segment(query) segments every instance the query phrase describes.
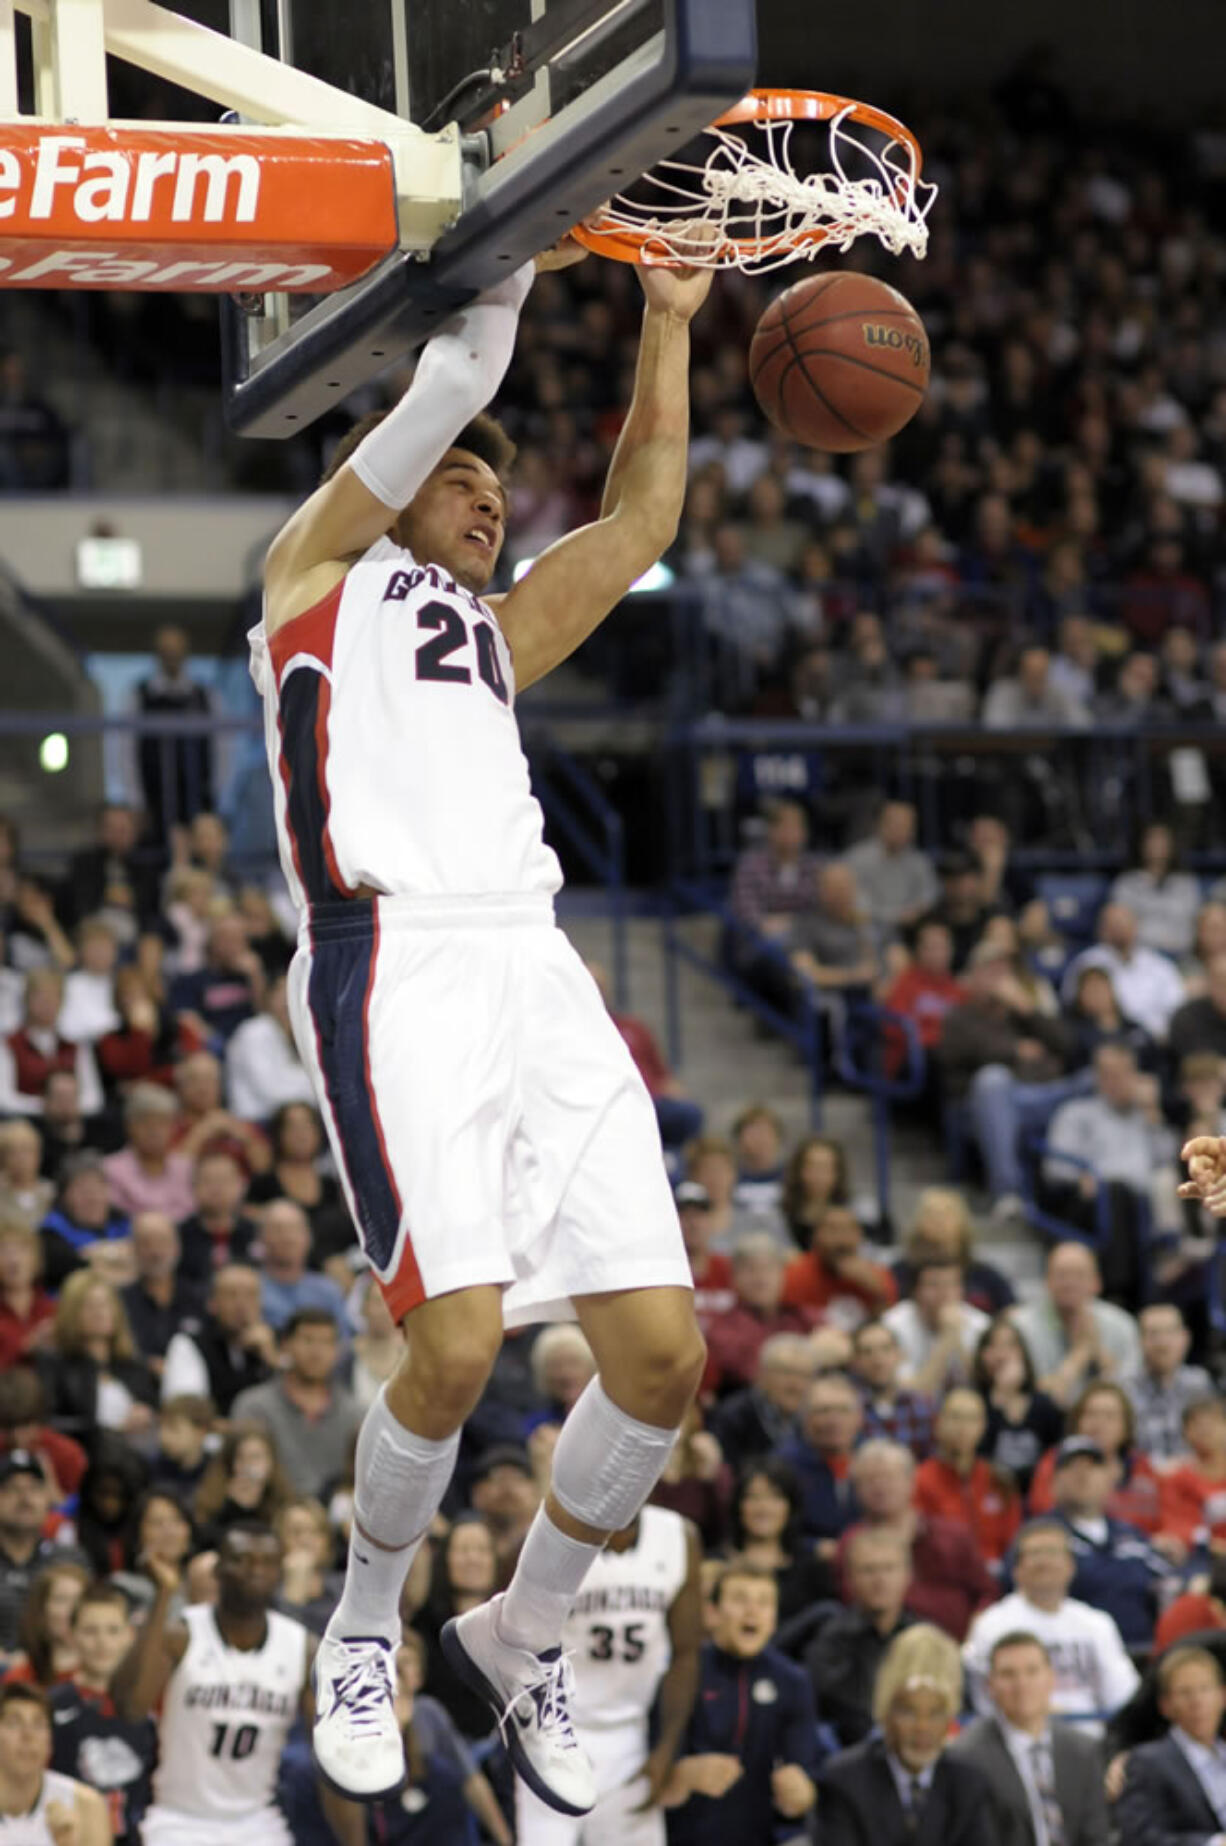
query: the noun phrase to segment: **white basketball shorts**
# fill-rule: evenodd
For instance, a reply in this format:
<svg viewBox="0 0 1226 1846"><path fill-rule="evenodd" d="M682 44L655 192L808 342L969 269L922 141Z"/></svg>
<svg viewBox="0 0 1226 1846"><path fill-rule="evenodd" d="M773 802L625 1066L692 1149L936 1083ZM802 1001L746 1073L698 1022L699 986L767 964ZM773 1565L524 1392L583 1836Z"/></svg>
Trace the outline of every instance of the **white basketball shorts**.
<svg viewBox="0 0 1226 1846"><path fill-rule="evenodd" d="M592 1763L598 1793L596 1806L584 1817L565 1816L543 1804L519 1778L515 1778L516 1836L518 1846L665 1846L666 1830L664 1815L658 1808L644 1813L634 1812L646 1798L647 1779L639 1774L648 1751L645 1725L636 1724L605 1729L576 1725L576 1733Z"/></svg>
<svg viewBox="0 0 1226 1846"><path fill-rule="evenodd" d="M361 899L313 907L288 976L290 1012L299 1051L314 1080L333 1153L362 1244L397 1321L424 1300L477 1284L505 1285L504 1318L508 1326L567 1316L573 1296L651 1286L691 1287L691 1275L663 1162L654 1106L591 976L555 921L547 896L488 899Z"/></svg>
<svg viewBox="0 0 1226 1846"><path fill-rule="evenodd" d="M214 1846L229 1837L245 1846L293 1846L293 1838L287 1822L278 1809L271 1807L244 1815L229 1815L208 1819L155 1805L149 1808L140 1824L141 1846Z"/></svg>

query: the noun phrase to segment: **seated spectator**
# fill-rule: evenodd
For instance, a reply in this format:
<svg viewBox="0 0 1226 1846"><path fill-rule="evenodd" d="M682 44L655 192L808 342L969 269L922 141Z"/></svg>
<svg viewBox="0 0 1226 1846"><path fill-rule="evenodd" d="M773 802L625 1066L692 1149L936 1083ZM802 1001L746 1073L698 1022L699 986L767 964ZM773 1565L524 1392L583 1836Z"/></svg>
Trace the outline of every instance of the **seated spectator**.
<svg viewBox="0 0 1226 1846"><path fill-rule="evenodd" d="M824 1621L803 1656L822 1721L833 1727L842 1746L860 1743L873 1728L873 1692L880 1667L895 1637L918 1620L906 1605L910 1584L909 1546L899 1534L861 1525L848 1538L844 1564L847 1604Z"/></svg>
<svg viewBox="0 0 1226 1846"><path fill-rule="evenodd" d="M22 1450L33 1456L47 1480L57 1503L75 1497L89 1461L83 1447L71 1438L51 1429L46 1422L46 1396L39 1376L31 1363L22 1363L5 1370L0 1368L0 1457L13 1450Z"/></svg>
<svg viewBox="0 0 1226 1846"><path fill-rule="evenodd" d="M115 1029L119 1023L115 1002L115 978L119 949L115 933L106 919L87 917L77 929L77 965L65 974L63 999L56 1028L63 1039L91 1046L106 1033Z"/></svg>
<svg viewBox="0 0 1226 1846"><path fill-rule="evenodd" d="M1212 1393L1190 1403L1183 1413L1183 1436L1189 1455L1161 1477L1161 1522L1164 1532L1176 1536L1188 1550L1207 1548L1217 1554L1226 1553L1226 1402Z"/></svg>
<svg viewBox="0 0 1226 1846"><path fill-rule="evenodd" d="M561 1322L544 1328L533 1340L530 1362L534 1387L542 1407L525 1418L524 1438L528 1439L534 1430L546 1425L559 1429L596 1372L595 1361L585 1336L574 1323Z"/></svg>
<svg viewBox="0 0 1226 1846"><path fill-rule="evenodd" d="M151 1492L160 1489L182 1508L191 1504L205 1472L214 1420L213 1406L206 1397L183 1395L165 1401L159 1406L157 1430L158 1442L151 1463Z"/></svg>
<svg viewBox="0 0 1226 1846"><path fill-rule="evenodd" d="M922 1050L932 1055L938 1047L947 1014L968 998L964 984L952 974L954 947L953 936L946 923L931 914L920 921L915 930L913 955L881 994L883 1007L913 1022ZM886 1054L888 1068L895 1073L902 1065L904 1047L899 1028L887 1029Z"/></svg>
<svg viewBox="0 0 1226 1846"><path fill-rule="evenodd" d="M964 1296L970 1305L991 1316L1014 1303L1013 1287L1001 1270L974 1256L974 1227L964 1194L949 1188L931 1187L921 1191L901 1259L894 1264L893 1272L900 1296L908 1297L913 1293L917 1264L930 1257L943 1257L962 1264Z"/></svg>
<svg viewBox="0 0 1226 1846"><path fill-rule="evenodd" d="M998 1568L1021 1523L1021 1500L1014 1484L1002 1478L978 1452L988 1423L984 1401L975 1390L959 1388L949 1392L941 1404L935 1423L935 1454L920 1463L915 1476L914 1505L920 1514L965 1524L987 1565Z"/></svg>
<svg viewBox="0 0 1226 1846"><path fill-rule="evenodd" d="M121 1289L120 1296L138 1352L156 1376L161 1374L169 1344L177 1331L196 1327L204 1311L205 1287L179 1274L180 1240L172 1220L161 1213L140 1213L133 1221L131 1238L136 1267L136 1279Z"/></svg>
<svg viewBox="0 0 1226 1846"><path fill-rule="evenodd" d="M664 1148L672 1154L702 1132L704 1116L701 1106L688 1096L684 1086L669 1067L655 1035L646 1021L631 1014L619 1012L614 1005L608 973L601 964L589 960L586 965L652 1099Z"/></svg>
<svg viewBox="0 0 1226 1846"><path fill-rule="evenodd" d="M471 1742L486 1738L489 1731L489 1706L451 1670L438 1642L445 1623L488 1600L497 1588L497 1560L493 1537L486 1521L476 1512L461 1512L434 1552L427 1598L414 1620L426 1647L425 1685L448 1713L460 1734Z"/></svg>
<svg viewBox="0 0 1226 1846"><path fill-rule="evenodd" d="M1185 997L1189 1000L1202 997L1206 989L1208 964L1214 955L1226 952L1226 902L1222 901L1221 885L1214 886L1215 896L1203 904L1198 911L1191 954L1183 959L1180 970L1185 979Z"/></svg>
<svg viewBox="0 0 1226 1846"><path fill-rule="evenodd" d="M114 1584L100 1583L90 1585L77 1602L72 1619L72 1638L78 1661L70 1679L52 1690L50 1697L53 1742L51 1769L88 1785L104 1798L114 1831L115 1846L139 1846L139 1825L149 1801L152 1775L157 1758L157 1725L151 1717L132 1721L119 1715L112 1694L117 1674L135 1639L126 1594Z"/></svg>
<svg viewBox="0 0 1226 1846"><path fill-rule="evenodd" d="M1041 1127L1058 1104L1085 1087L1082 1079L1065 1076L1073 1047L1068 1027L1060 1019L1044 1016L1013 974L1008 956L986 941L974 951L967 974L968 1000L947 1014L937 1054L948 1099L965 1104L984 1164L995 1219L1008 1223L1022 1214L1021 1136L1027 1129Z"/></svg>
<svg viewBox="0 0 1226 1846"><path fill-rule="evenodd" d="M1122 1044L1131 1048L1141 1068L1152 1068L1156 1061L1156 1047L1149 1033L1122 1013L1109 970L1091 964L1081 967L1065 1013L1066 1020L1075 1033L1078 1046L1074 1061L1077 1069L1089 1064L1102 1044Z"/></svg>
<svg viewBox="0 0 1226 1846"><path fill-rule="evenodd" d="M711 1411L706 1423L729 1464L738 1471L779 1447L790 1434L818 1368L818 1358L807 1336L784 1333L766 1339L759 1351L754 1383L722 1399Z"/></svg>
<svg viewBox="0 0 1226 1846"><path fill-rule="evenodd" d="M1159 1302L1143 1308L1137 1316L1140 1338L1140 1365L1120 1374L1119 1382L1134 1408L1137 1447L1154 1462L1173 1461L1186 1455L1183 1420L1187 1408L1212 1392L1210 1376L1202 1367L1185 1364L1191 1339L1179 1307Z"/></svg>
<svg viewBox="0 0 1226 1846"><path fill-rule="evenodd" d="M805 808L797 801L778 800L766 809L765 844L740 853L734 869L730 898L731 912L742 933L731 937L728 949L735 969L751 985L776 998L786 989L778 962L763 951L763 941L783 952L797 945L797 924L814 909L817 899L818 859L808 850L809 822Z"/></svg>
<svg viewBox="0 0 1226 1846"><path fill-rule="evenodd" d="M691 1180L684 1180L676 1188L674 1194L687 1255L690 1262L695 1294L695 1312L701 1327L705 1329L713 1318L730 1310L735 1304L731 1263L726 1255L711 1249L712 1217L710 1196L705 1187Z"/></svg>
<svg viewBox="0 0 1226 1846"><path fill-rule="evenodd" d="M79 1663L73 1627L73 1615L90 1581L90 1571L82 1562L49 1562L35 1577L21 1613L18 1636L19 1650L4 1670L4 1682L30 1684L48 1690L56 1684L71 1679Z"/></svg>
<svg viewBox="0 0 1226 1846"><path fill-rule="evenodd" d="M135 964L128 964L115 971L114 998L117 1023L97 1040L95 1054L104 1083L112 1094L122 1085L142 1081L169 1087L173 1081L173 1065L178 1047L178 1036L173 1020L155 994L145 970Z"/></svg>
<svg viewBox="0 0 1226 1846"><path fill-rule="evenodd" d="M881 1320L897 1338L903 1354L902 1380L918 1391L932 1396L968 1379L976 1343L989 1324L987 1315L969 1305L965 1298L961 1263L942 1257L927 1257L916 1265L913 1296L892 1306Z"/></svg>
<svg viewBox="0 0 1226 1846"><path fill-rule="evenodd" d="M273 1117L270 1129L272 1166L256 1175L247 1191L247 1204L253 1208L279 1198L289 1199L306 1214L312 1233L311 1266L325 1269L333 1257L346 1254L356 1246L356 1234L336 1178L321 1169L325 1151L322 1123L313 1103L297 1101L284 1104Z"/></svg>
<svg viewBox="0 0 1226 1846"><path fill-rule="evenodd" d="M958 851L946 854L940 864L941 895L924 921L943 923L949 931L953 942L952 971L960 980L967 968L972 951L981 939L988 921L1001 910L999 904L986 896L984 873L975 852Z"/></svg>
<svg viewBox="0 0 1226 1846"><path fill-rule="evenodd" d="M305 1213L288 1199L280 1199L267 1206L261 1228L262 1260L262 1312L264 1320L278 1333L301 1309L321 1309L332 1317L343 1352L351 1334L343 1295L333 1280L308 1269L311 1234Z"/></svg>
<svg viewBox="0 0 1226 1846"><path fill-rule="evenodd" d="M201 1155L192 1172L192 1193L195 1210L178 1226L182 1249L179 1271L181 1278L207 1286L220 1267L247 1259L258 1239L259 1229L254 1219L240 1210L246 1193L242 1169L230 1152L219 1150Z"/></svg>
<svg viewBox="0 0 1226 1846"><path fill-rule="evenodd" d="M809 1679L802 1669L770 1645L777 1623L777 1595L771 1574L733 1561L717 1577L701 1663L698 1694L662 1801L671 1811L669 1835L672 1846L722 1846L731 1839L752 1846L775 1839L781 1826L795 1832L814 1805L817 1761L816 1717ZM746 1704L742 1693L749 1671L762 1691Z"/></svg>
<svg viewBox="0 0 1226 1846"><path fill-rule="evenodd" d="M194 1501L193 1511L203 1545L213 1550L231 1525L253 1521L272 1526L296 1493L281 1462L275 1438L262 1423L231 1420L218 1450L209 1461Z"/></svg>
<svg viewBox="0 0 1226 1846"><path fill-rule="evenodd" d="M1220 1732L1226 1711L1226 1685L1218 1658L1200 1646L1180 1645L1163 1658L1157 1669L1160 1709L1171 1727L1168 1736L1140 1745L1129 1754L1124 1783L1115 1807L1119 1846L1175 1846L1176 1842L1206 1841L1211 1846L1221 1832L1223 1748Z"/></svg>
<svg viewBox="0 0 1226 1846"><path fill-rule="evenodd" d="M497 1586L503 1588L513 1574L519 1551L540 1505L541 1495L527 1449L520 1446L496 1444L484 1451L471 1471L469 1482L469 1497L472 1508L486 1523L493 1537L497 1562ZM488 1706L484 1729L488 1733Z"/></svg>
<svg viewBox="0 0 1226 1846"><path fill-rule="evenodd" d="M902 1385L899 1380L905 1358L897 1333L882 1319L865 1321L852 1335L852 1373L862 1392L865 1436L884 1437L909 1447L918 1460L929 1454L936 1408L931 1397Z"/></svg>
<svg viewBox="0 0 1226 1846"><path fill-rule="evenodd" d="M1029 1522L1019 1533L1013 1557L1014 1589L976 1617L962 1652L974 1708L986 1714L992 1710L987 1686L992 1650L1004 1634L1030 1632L1047 1647L1055 1678L1051 1708L1065 1717L1091 1721L1118 1710L1134 1693L1140 1680L1112 1616L1069 1595L1076 1564L1066 1527L1048 1518Z"/></svg>
<svg viewBox="0 0 1226 1846"><path fill-rule="evenodd" d="M142 1211L160 1212L177 1222L188 1215L191 1208L191 1162L184 1154L172 1150L178 1112L174 1098L164 1089L151 1083L133 1084L125 1094L124 1121L127 1140L125 1146L105 1159L107 1181L116 1205L129 1216Z"/></svg>
<svg viewBox="0 0 1226 1846"><path fill-rule="evenodd" d="M1125 1310L1100 1300L1101 1276L1095 1254L1082 1243L1066 1242L1053 1246L1047 1258L1045 1288L1040 1298L1009 1310L1010 1318L1025 1343L1041 1388L1063 1407L1074 1401L1091 1377L1121 1377L1135 1370L1140 1362L1140 1341L1135 1320Z"/></svg>
<svg viewBox="0 0 1226 1846"><path fill-rule="evenodd" d="M765 1221L759 1228L773 1229L778 1221L782 1203L784 1177L783 1126L779 1116L766 1104L757 1101L742 1109L733 1123L733 1145L737 1172L734 1202L757 1220Z"/></svg>
<svg viewBox="0 0 1226 1846"><path fill-rule="evenodd" d="M1168 1562L1136 1527L1111 1518L1105 1510L1112 1491L1112 1475L1101 1447L1087 1436L1066 1437L1057 1454L1053 1480L1053 1516L1068 1529L1075 1565L1072 1590L1078 1598L1112 1615L1127 1646L1146 1649L1152 1642L1159 1591L1170 1570Z"/></svg>
<svg viewBox="0 0 1226 1846"><path fill-rule="evenodd" d="M850 1379L836 1373L817 1377L810 1386L797 1427L779 1447L778 1456L790 1466L800 1480L802 1492L801 1526L805 1539L815 1544L818 1557L826 1561L834 1556L841 1533L860 1515L851 1480L851 1464L864 1417L858 1393Z"/></svg>
<svg viewBox="0 0 1226 1846"><path fill-rule="evenodd" d="M281 1329L280 1344L283 1369L269 1382L244 1390L231 1405L233 1419L262 1423L272 1436L281 1463L296 1495L322 1499L348 1467L361 1416L348 1390L335 1378L341 1350L337 1320L328 1308L317 1306L297 1307Z"/></svg>
<svg viewBox="0 0 1226 1846"><path fill-rule="evenodd" d="M784 1332L805 1333L812 1328L818 1317L811 1309L783 1305L784 1264L781 1249L769 1232L758 1230L740 1238L731 1256L736 1305L710 1322L706 1334L708 1356L703 1381L703 1392L721 1396L748 1385L754 1379L759 1351L770 1335Z"/></svg>
<svg viewBox="0 0 1226 1846"><path fill-rule="evenodd" d="M278 887L263 888L257 885L245 884L238 892L238 908L246 926L248 942L261 961L267 979L270 983L285 977L296 950L290 921L293 906L284 902L279 909L273 895L278 895ZM284 888L279 887L279 894L285 897Z"/></svg>
<svg viewBox="0 0 1226 1846"><path fill-rule="evenodd" d="M1063 979L1063 995L1067 1000L1076 989L1082 969L1092 965L1108 970L1121 1009L1128 1018L1138 1023L1156 1043L1165 1044L1172 1018L1184 999L1183 979L1171 960L1140 942L1136 913L1119 902L1108 902L1098 915L1097 943L1074 958Z"/></svg>
<svg viewBox="0 0 1226 1846"><path fill-rule="evenodd" d="M850 1460L851 1483L860 1509L859 1521L849 1527L839 1548L839 1568L843 1571L851 1533L861 1529L888 1530L909 1546L911 1585L907 1603L919 1619L934 1622L960 1641L977 1611L995 1599L997 1590L967 1525L917 1512L913 1503L916 1462L908 1449L879 1437L864 1443Z"/></svg>
<svg viewBox="0 0 1226 1846"><path fill-rule="evenodd" d="M1090 722L1089 710L1064 690L1051 674L1051 657L1046 648L1029 644L1019 654L1014 675L998 678L990 686L982 708L982 723L990 730L1085 728Z"/></svg>
<svg viewBox="0 0 1226 1846"><path fill-rule="evenodd" d="M158 910L157 881L147 857L140 850L140 819L136 809L126 804L109 802L100 808L96 843L73 854L63 892L69 922L75 923L92 914L106 920L124 947L131 946L142 923L153 920Z"/></svg>
<svg viewBox="0 0 1226 1846"><path fill-rule="evenodd" d="M1143 829L1136 868L1120 874L1111 886L1110 901L1127 906L1137 917L1137 939L1142 945L1178 960L1191 952L1201 898L1199 881L1193 875L1178 870L1175 842L1171 827L1156 821Z"/></svg>
<svg viewBox="0 0 1226 1846"><path fill-rule="evenodd" d="M685 1151L685 1178L703 1187L710 1201L710 1246L714 1251L727 1254L740 1236L751 1230L773 1229L772 1219L763 1219L736 1199L737 1175L736 1153L731 1140L721 1136L703 1135L692 1142ZM784 1233L781 1222L779 1226L781 1241Z"/></svg>
<svg viewBox="0 0 1226 1846"><path fill-rule="evenodd" d="M237 912L231 911L215 918L210 928L205 963L197 972L177 975L170 988L169 1005L178 1018L192 1030L209 1049L221 1054L238 1026L254 1016L263 997L264 977L261 962L248 943L245 925Z"/></svg>
<svg viewBox="0 0 1226 1846"><path fill-rule="evenodd" d="M1156 1625L1153 1651L1155 1658L1178 1642L1207 1631L1226 1631L1226 1555L1217 1552L1211 1559L1207 1577L1199 1578L1165 1607ZM1203 1588L1195 1588L1196 1583L1202 1584Z"/></svg>
<svg viewBox="0 0 1226 1846"><path fill-rule="evenodd" d="M98 1577L124 1568L134 1517L148 1482L147 1464L119 1434L105 1432L91 1446L91 1459L81 1485L76 1515L77 1540L89 1558Z"/></svg>
<svg viewBox="0 0 1226 1846"><path fill-rule="evenodd" d="M55 1304L41 1286L42 1252L37 1234L21 1219L0 1217L0 1372L19 1363L49 1339Z"/></svg>
<svg viewBox="0 0 1226 1846"><path fill-rule="evenodd" d="M820 1312L824 1322L852 1330L857 1324L896 1302L897 1290L891 1271L865 1255L863 1232L852 1210L847 1205L831 1204L815 1223L810 1250L789 1260L784 1275L782 1301L788 1307L807 1307Z"/></svg>
<svg viewBox="0 0 1226 1846"><path fill-rule="evenodd" d="M343 1574L334 1568L336 1544L327 1512L318 1500L302 1497L283 1506L274 1525L283 1549L282 1580L277 1607L301 1622L311 1633L322 1635L343 1588Z"/></svg>
<svg viewBox="0 0 1226 1846"><path fill-rule="evenodd" d="M974 1846L993 1838L991 1784L981 1770L946 1748L953 1721L962 1707L963 1686L958 1651L948 1637L921 1621L894 1639L881 1667L873 1697L873 1714L881 1732L829 1758L818 1775L822 1835L836 1841L874 1842L874 1846L902 1846L917 1839L943 1841L946 1846Z"/></svg>
<svg viewBox="0 0 1226 1846"><path fill-rule="evenodd" d="M1178 1006L1171 1017L1168 1044L1169 1056L1176 1063L1196 1053L1211 1053L1220 1058L1226 1058L1226 954L1218 953L1210 958L1205 971L1205 989L1201 997L1188 1000Z"/></svg>
<svg viewBox="0 0 1226 1846"><path fill-rule="evenodd" d="M61 973L72 967L76 959L72 944L59 923L52 894L48 886L27 873L17 879L11 908L8 913L8 954L12 965L26 974L36 970L55 970Z"/></svg>
<svg viewBox="0 0 1226 1846"><path fill-rule="evenodd" d="M0 1125L0 1211L6 1219L19 1218L36 1231L52 1208L55 1189L49 1180L40 1177L43 1146L40 1134L31 1122L19 1119Z"/></svg>
<svg viewBox="0 0 1226 1846"><path fill-rule="evenodd" d="M238 1117L223 1106L222 1076L223 1064L209 1051L195 1051L178 1063L173 1076L179 1103L179 1114L173 1138L174 1149L194 1162L204 1152L224 1151L233 1154L247 1177L266 1171L272 1159L268 1141L261 1128Z"/></svg>
<svg viewBox="0 0 1226 1846"><path fill-rule="evenodd" d="M44 1285L50 1290L57 1291L68 1276L88 1265L92 1248L102 1242L125 1242L131 1235L130 1219L113 1204L104 1157L88 1150L66 1158L60 1172L56 1203L40 1227Z"/></svg>
<svg viewBox="0 0 1226 1846"><path fill-rule="evenodd" d="M86 1269L67 1277L60 1293L50 1341L36 1359L46 1393L49 1419L59 1429L82 1440L87 1447L100 1430L140 1439L152 1431L157 1393L153 1375L136 1350L119 1295L109 1283Z"/></svg>
<svg viewBox="0 0 1226 1846"><path fill-rule="evenodd" d="M1039 1456L1058 1441L1063 1432L1062 1410L1051 1397L1037 1389L1034 1369L1028 1348L1007 1315L998 1315L979 1339L970 1381L984 1400L988 1419L980 1451L998 1470L1009 1473L1023 1495L1027 1494Z"/></svg>
<svg viewBox="0 0 1226 1846"><path fill-rule="evenodd" d="M82 1551L64 1542L72 1528L50 1523L54 1489L40 1459L28 1450L13 1449L0 1456L0 1658L12 1655L18 1646L22 1613L31 1588L43 1569L55 1562L88 1563Z"/></svg>
<svg viewBox="0 0 1226 1846"><path fill-rule="evenodd" d="M1147 1455L1137 1447L1135 1421L1130 1400L1118 1384L1105 1381L1088 1386L1066 1415L1065 1436L1086 1436L1101 1449L1111 1473L1112 1489L1105 1508L1108 1516L1138 1528L1151 1537L1174 1530L1164 1515L1163 1484ZM1030 1488L1029 1505L1033 1515L1050 1511L1053 1504L1053 1479L1060 1448L1053 1446L1037 1465ZM1155 1545L1182 1563L1184 1546L1170 1546L1163 1536L1155 1537Z"/></svg>
<svg viewBox="0 0 1226 1846"><path fill-rule="evenodd" d="M63 975L54 968L32 968L26 977L23 1017L18 1029L0 1041L0 1115L42 1115L45 1085L53 1070L75 1075L84 1114L96 1114L103 1106L103 1091L92 1049L60 1035L58 1024L64 994Z"/></svg>
<svg viewBox="0 0 1226 1846"><path fill-rule="evenodd" d="M40 1128L43 1138L42 1174L57 1182L64 1162L72 1154L106 1149L115 1145L101 1117L86 1118L81 1105L81 1091L75 1071L57 1070L48 1075L44 1088Z"/></svg>
<svg viewBox="0 0 1226 1846"><path fill-rule="evenodd" d="M226 1049L226 1086L234 1115L247 1123L265 1124L287 1105L298 1103L314 1108L313 1084L298 1055L289 1018L285 975L277 975L269 981L261 1012L237 1027Z"/></svg>
<svg viewBox="0 0 1226 1846"><path fill-rule="evenodd" d="M347 1301L347 1317L356 1330L352 1345L352 1368L348 1383L363 1414L370 1407L383 1385L390 1381L403 1359L405 1347L404 1335L393 1319L381 1289L369 1270L355 1285Z"/></svg>
<svg viewBox="0 0 1226 1846"><path fill-rule="evenodd" d="M270 1378L277 1360L277 1335L261 1318L260 1276L256 1269L232 1263L218 1270L212 1280L207 1310L198 1331L175 1333L168 1348L162 1374L161 1395L163 1405L180 1396L196 1396L210 1400L222 1418L228 1418L237 1394Z"/></svg>
<svg viewBox="0 0 1226 1846"><path fill-rule="evenodd" d="M793 1150L785 1169L780 1210L794 1243L803 1251L810 1247L813 1228L830 1205L847 1205L850 1200L850 1186L846 1153L843 1143L828 1136L813 1134L803 1137Z"/></svg>
<svg viewBox="0 0 1226 1846"><path fill-rule="evenodd" d="M880 971L876 938L866 910L862 906L854 872L846 861L828 861L818 870L816 902L810 911L798 920L790 956L792 971L815 990L819 1004L828 1003L845 994L870 990Z"/></svg>
<svg viewBox="0 0 1226 1846"><path fill-rule="evenodd" d="M828 1564L820 1560L801 1538L801 1489L796 1475L787 1463L771 1456L749 1464L739 1479L732 1503L727 1550L731 1556L770 1573L776 1582L779 1623L786 1623L816 1602L835 1596L835 1579Z"/></svg>
<svg viewBox="0 0 1226 1846"><path fill-rule="evenodd" d="M929 856L915 845L917 812L909 802L888 801L883 804L873 834L850 849L845 858L877 940L882 942L916 925L937 900L939 889L935 870Z"/></svg>

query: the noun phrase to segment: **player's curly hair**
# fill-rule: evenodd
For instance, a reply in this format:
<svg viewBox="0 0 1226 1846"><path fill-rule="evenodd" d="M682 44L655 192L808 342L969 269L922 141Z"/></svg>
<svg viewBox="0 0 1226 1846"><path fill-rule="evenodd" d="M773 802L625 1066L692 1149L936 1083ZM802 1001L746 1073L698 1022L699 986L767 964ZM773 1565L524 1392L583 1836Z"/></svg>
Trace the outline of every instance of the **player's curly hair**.
<svg viewBox="0 0 1226 1846"><path fill-rule="evenodd" d="M482 411L459 432L451 446L473 454L488 465L504 484L516 458L517 446L495 417ZM370 413L362 418L340 439L321 476L321 484L330 480L349 459L368 433L380 425L390 412L385 410Z"/></svg>

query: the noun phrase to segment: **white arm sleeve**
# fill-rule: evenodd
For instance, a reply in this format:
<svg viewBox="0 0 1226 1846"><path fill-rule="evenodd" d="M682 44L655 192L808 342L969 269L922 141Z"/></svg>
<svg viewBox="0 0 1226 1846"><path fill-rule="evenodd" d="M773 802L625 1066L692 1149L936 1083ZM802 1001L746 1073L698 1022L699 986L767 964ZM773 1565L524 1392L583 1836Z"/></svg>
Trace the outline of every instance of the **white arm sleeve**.
<svg viewBox="0 0 1226 1846"><path fill-rule="evenodd" d="M381 424L365 437L347 463L369 491L387 507L397 510L405 508L468 422L491 402L509 366L517 330L519 313L534 278L534 265L529 263L448 319L425 347L409 390Z"/></svg>

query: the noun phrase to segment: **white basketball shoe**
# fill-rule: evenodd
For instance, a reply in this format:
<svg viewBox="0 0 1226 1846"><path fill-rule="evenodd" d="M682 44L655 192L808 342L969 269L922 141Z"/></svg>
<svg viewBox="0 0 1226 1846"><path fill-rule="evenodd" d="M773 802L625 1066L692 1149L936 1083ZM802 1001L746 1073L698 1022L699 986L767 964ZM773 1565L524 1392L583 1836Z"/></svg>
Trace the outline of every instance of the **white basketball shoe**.
<svg viewBox="0 0 1226 1846"><path fill-rule="evenodd" d="M440 1637L443 1654L454 1673L491 1705L515 1768L529 1788L545 1803L562 1814L579 1817L590 1812L597 1794L591 1763L575 1737L570 1713L573 1679L569 1664L557 1647L538 1655L505 1643L497 1634L497 1615L502 1595L445 1624Z"/></svg>
<svg viewBox="0 0 1226 1846"><path fill-rule="evenodd" d="M399 1793L407 1781L403 1741L394 1709L394 1648L386 1639L365 1637L334 1639L325 1635L318 1646L314 1668L316 1715L313 1733L314 1757L322 1778L340 1795L361 1802L373 1802Z"/></svg>

